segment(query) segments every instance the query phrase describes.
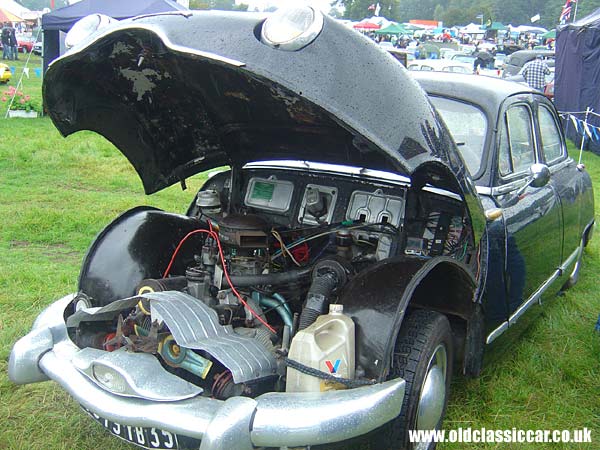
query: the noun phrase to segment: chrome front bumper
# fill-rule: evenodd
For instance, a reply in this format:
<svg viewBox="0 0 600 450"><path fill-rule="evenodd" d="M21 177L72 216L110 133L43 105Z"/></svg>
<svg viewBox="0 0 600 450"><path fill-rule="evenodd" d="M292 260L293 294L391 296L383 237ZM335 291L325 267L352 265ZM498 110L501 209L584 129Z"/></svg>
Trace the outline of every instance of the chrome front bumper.
<svg viewBox="0 0 600 450"><path fill-rule="evenodd" d="M81 405L102 417L124 425L139 427L153 427L202 440L201 450L242 450L258 447L290 447L314 445L341 441L365 434L395 418L400 412L405 390L405 380L399 379L354 389L311 393L267 393L256 398L234 397L224 401L199 396L184 400L160 402L115 395L104 390L75 368L71 360L81 350L69 339L63 317L64 310L75 296L69 295L55 302L42 312L33 325L31 332L16 342L10 355L8 373L13 382L23 384L43 381L51 379L57 382Z"/></svg>

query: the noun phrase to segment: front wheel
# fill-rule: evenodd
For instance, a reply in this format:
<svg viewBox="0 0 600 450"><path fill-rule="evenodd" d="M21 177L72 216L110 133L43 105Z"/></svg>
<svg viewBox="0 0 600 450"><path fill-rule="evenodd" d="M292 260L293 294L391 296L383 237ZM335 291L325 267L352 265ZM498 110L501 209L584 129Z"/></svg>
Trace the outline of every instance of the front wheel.
<svg viewBox="0 0 600 450"><path fill-rule="evenodd" d="M384 441L380 448L396 449L427 450L435 449L434 441L410 443L409 430L440 430L447 404L452 370L453 349L451 328L447 317L434 311L416 310L405 319L396 342L390 374L390 378L403 378L406 382L406 390L400 415L384 427L380 436Z"/></svg>

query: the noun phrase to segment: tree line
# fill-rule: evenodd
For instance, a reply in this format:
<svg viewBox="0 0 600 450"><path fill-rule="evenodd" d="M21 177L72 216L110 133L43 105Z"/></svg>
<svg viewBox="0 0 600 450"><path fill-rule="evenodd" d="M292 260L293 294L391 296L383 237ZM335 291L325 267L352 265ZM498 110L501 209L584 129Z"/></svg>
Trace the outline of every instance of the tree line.
<svg viewBox="0 0 600 450"><path fill-rule="evenodd" d="M557 26L558 22L565 0L419 0L380 0L379 2L371 0L340 0L333 3L331 14L343 18L354 20L359 20L373 15L373 5L379 4L380 8L379 15L398 22L407 22L413 19L421 19L442 21L445 26L465 25L471 22L475 23L500 22L504 24L521 25L532 24L530 19L539 14L541 18L533 24L550 29ZM599 1L579 0L577 8L577 17L581 18L591 13L600 6Z"/></svg>

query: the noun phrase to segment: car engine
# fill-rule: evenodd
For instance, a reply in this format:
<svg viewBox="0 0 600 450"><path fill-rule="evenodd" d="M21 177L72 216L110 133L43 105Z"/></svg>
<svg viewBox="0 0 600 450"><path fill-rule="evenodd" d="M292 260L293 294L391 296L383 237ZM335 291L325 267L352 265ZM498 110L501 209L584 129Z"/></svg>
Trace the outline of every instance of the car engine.
<svg viewBox="0 0 600 450"><path fill-rule="evenodd" d="M259 168L244 172L242 198L235 199L232 177L228 172L213 176L198 193L187 215L197 219L198 226L176 242L168 265L160 278L148 278L139 283L128 297L97 308L85 292L80 292L74 303L74 312L67 321L72 338L80 348L89 347L109 352L124 351L154 354L167 371L201 388L204 394L220 400L240 395L253 397L269 391L331 389L369 384L364 369L354 363L354 325L351 318L343 315L342 294L351 279L368 268L393 258L428 258L443 254L472 265L473 248L463 203L458 196L429 189L413 192L405 180L374 181L366 178L312 174L308 177L293 172L285 173ZM187 258L184 271L174 272L177 262L186 246L192 257Z"/></svg>

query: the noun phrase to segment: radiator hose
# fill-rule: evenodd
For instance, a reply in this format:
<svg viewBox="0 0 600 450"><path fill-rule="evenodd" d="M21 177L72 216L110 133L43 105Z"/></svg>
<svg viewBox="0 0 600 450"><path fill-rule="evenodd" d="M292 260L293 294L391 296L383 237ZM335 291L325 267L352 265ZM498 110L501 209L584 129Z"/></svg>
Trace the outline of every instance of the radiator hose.
<svg viewBox="0 0 600 450"><path fill-rule="evenodd" d="M312 273L312 282L307 295L306 301L299 319L299 330L304 329L314 323L318 316L322 315L328 310L331 294L337 289L345 284L347 280L347 271L343 265L336 260L325 260L316 264Z"/></svg>

